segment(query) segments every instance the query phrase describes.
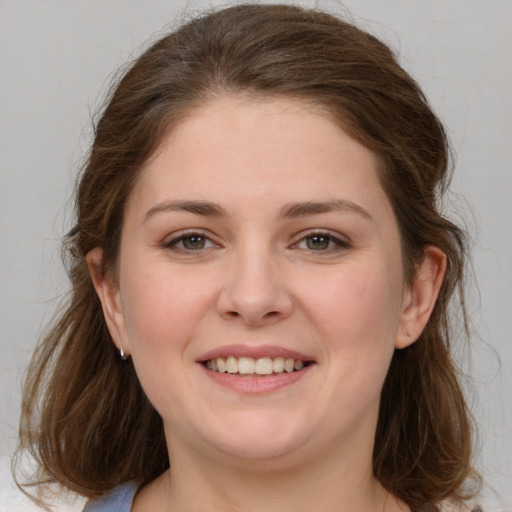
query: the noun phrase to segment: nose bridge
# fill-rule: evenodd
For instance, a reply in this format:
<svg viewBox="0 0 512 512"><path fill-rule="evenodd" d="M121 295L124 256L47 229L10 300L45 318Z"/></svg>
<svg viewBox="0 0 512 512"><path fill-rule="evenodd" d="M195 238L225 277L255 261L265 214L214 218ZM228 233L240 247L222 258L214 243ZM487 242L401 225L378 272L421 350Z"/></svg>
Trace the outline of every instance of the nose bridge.
<svg viewBox="0 0 512 512"><path fill-rule="evenodd" d="M281 263L279 255L274 252L270 244L259 243L254 238L241 245L234 251L230 260L223 289L219 301L219 312L224 316L230 318L240 318L248 324L253 325L264 323L273 322L286 317L291 313L292 301L284 282Z"/></svg>

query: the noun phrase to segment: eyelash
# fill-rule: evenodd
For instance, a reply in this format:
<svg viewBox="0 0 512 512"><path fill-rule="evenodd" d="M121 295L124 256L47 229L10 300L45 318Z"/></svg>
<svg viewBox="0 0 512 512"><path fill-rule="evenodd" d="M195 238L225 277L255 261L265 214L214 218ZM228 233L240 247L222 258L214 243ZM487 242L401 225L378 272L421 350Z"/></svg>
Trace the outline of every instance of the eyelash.
<svg viewBox="0 0 512 512"><path fill-rule="evenodd" d="M195 237L203 239L206 243L210 242L209 243L215 246L217 245L211 239L205 232L196 230L187 230L179 235L168 241L164 243L164 248L170 249L182 252L198 252L201 250L206 248L202 247L198 249L192 249L184 247L180 247L178 244L182 243L186 240L189 240Z"/></svg>
<svg viewBox="0 0 512 512"><path fill-rule="evenodd" d="M341 252L350 248L351 246L349 242L341 239L328 232L322 231L312 231L302 235L298 242L294 243L292 247L298 248L299 244L300 244L304 241L307 245L307 241L316 238L322 239L326 239L329 245L334 244L334 247L323 249L318 250L307 247L303 249L312 253L316 253L325 254Z"/></svg>
<svg viewBox="0 0 512 512"><path fill-rule="evenodd" d="M308 251L312 253L317 253L324 254L340 252L348 249L351 247L350 243L335 236L328 232L322 231L312 231L302 235L300 239L290 247ZM186 253L199 252L217 245L204 231L196 230L187 230L169 241L164 243L164 248ZM304 242L307 244L309 239L310 240L315 238L322 239L327 241L328 245L334 244L334 247L329 247L319 250L308 247L300 248L299 245ZM207 244L211 244L210 247L189 248L182 246L185 240L193 239L195 237L201 239ZM179 244L182 244L181 248Z"/></svg>

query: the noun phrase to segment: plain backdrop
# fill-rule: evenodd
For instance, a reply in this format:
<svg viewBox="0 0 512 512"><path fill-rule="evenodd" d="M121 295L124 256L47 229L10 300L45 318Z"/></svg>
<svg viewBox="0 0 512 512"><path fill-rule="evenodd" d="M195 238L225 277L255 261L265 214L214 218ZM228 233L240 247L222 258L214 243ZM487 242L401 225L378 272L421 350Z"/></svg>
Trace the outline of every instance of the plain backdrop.
<svg viewBox="0 0 512 512"><path fill-rule="evenodd" d="M0 319L0 512L30 510L13 486L8 464L15 445L20 404L22 375L43 325L47 322L68 288L59 253L59 239L70 226L71 205L70 200L77 170L91 140L92 119L114 70L141 51L144 41L159 34L185 12L189 14L219 2L179 2L175 0L0 0ZM509 434L512 421L512 270L512 168L512 0L346 0L350 18L384 40L400 53L403 65L419 82L447 127L456 154L456 172L448 211L466 220L473 238L476 282L470 289L470 309L475 331L471 359L465 353L462 364L473 373L473 390L470 397L480 429L481 454L478 463L488 484L483 497L487 512L512 510L512 440ZM343 15L348 12L336 1L319 2L320 6Z"/></svg>

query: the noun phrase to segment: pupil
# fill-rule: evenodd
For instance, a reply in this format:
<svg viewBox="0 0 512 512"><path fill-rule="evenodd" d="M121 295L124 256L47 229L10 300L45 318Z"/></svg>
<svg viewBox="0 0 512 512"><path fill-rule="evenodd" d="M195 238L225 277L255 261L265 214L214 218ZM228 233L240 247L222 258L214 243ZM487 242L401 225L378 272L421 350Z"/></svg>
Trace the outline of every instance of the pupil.
<svg viewBox="0 0 512 512"><path fill-rule="evenodd" d="M330 240L328 237L322 236L311 236L313 237L309 237L307 241L307 245L309 249L327 249L329 245Z"/></svg>
<svg viewBox="0 0 512 512"><path fill-rule="evenodd" d="M190 249L200 249L204 247L205 241L203 237L201 236L191 236L183 239L183 244L185 248Z"/></svg>

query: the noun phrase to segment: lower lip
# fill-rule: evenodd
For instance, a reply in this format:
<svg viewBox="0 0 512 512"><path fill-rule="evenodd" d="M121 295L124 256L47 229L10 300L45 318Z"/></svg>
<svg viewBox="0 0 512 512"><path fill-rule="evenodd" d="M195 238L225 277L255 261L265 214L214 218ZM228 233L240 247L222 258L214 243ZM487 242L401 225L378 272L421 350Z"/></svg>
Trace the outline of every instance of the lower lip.
<svg viewBox="0 0 512 512"><path fill-rule="evenodd" d="M224 373L212 371L201 365L202 368L206 375L217 384L240 393L253 395L269 393L285 387L297 382L309 374L315 364L311 363L301 370L288 373L284 372L279 374L267 376L242 376L234 374Z"/></svg>

